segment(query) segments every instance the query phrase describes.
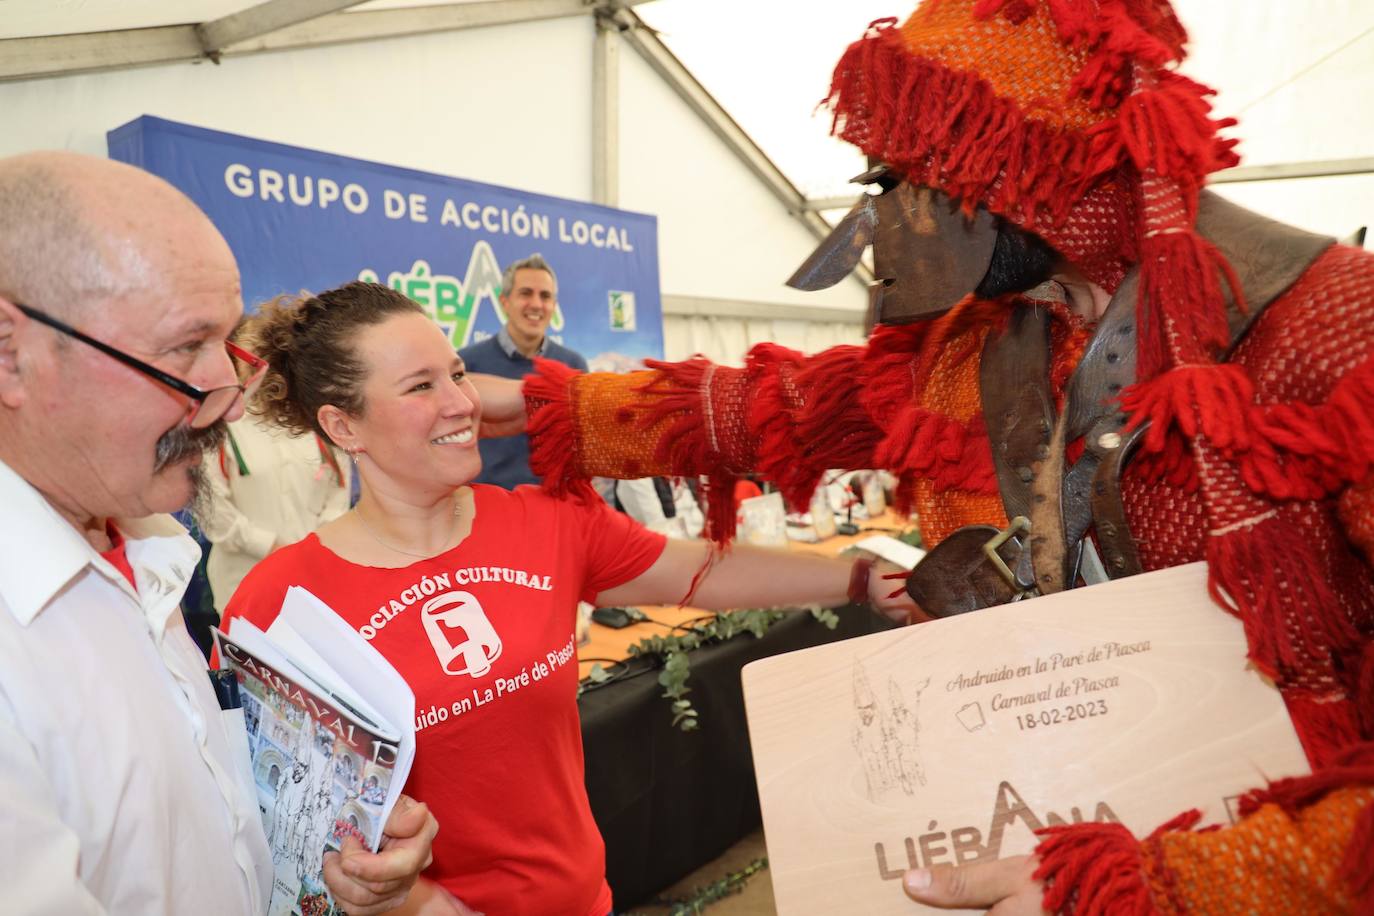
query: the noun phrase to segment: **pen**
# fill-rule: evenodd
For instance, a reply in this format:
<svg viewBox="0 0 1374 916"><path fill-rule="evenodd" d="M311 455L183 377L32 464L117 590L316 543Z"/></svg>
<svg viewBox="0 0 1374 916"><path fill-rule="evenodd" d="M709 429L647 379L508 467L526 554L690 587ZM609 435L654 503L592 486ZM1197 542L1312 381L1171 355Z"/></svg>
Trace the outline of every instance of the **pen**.
<svg viewBox="0 0 1374 916"><path fill-rule="evenodd" d="M239 683L235 673L230 669L215 669L207 671L221 710L237 709L242 707Z"/></svg>

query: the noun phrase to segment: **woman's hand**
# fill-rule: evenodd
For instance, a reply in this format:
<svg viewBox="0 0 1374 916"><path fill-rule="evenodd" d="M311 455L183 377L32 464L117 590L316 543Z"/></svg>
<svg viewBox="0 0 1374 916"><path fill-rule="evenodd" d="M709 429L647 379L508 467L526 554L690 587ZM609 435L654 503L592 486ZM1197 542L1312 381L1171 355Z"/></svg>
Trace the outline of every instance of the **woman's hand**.
<svg viewBox="0 0 1374 916"><path fill-rule="evenodd" d="M432 861L432 843L438 828L437 822L426 806L401 795L384 828L384 836L379 853L372 853L351 836L346 837L340 852L326 854L324 860L324 880L331 894L343 910L353 916L376 916L402 906L423 869Z"/></svg>
<svg viewBox="0 0 1374 916"><path fill-rule="evenodd" d="M930 619L906 592L905 584L908 571L890 561L877 559L869 572L868 583L868 600L875 611L900 624L923 622Z"/></svg>

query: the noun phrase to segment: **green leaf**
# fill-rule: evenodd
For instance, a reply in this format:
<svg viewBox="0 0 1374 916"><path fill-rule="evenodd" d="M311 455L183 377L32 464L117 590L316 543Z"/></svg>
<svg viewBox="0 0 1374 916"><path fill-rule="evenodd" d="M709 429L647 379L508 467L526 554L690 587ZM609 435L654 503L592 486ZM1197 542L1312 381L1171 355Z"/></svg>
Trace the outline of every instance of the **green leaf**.
<svg viewBox="0 0 1374 916"><path fill-rule="evenodd" d="M745 632L761 638L772 625L783 618L787 612L756 609L748 609L718 614L714 619L679 635L645 637L630 646L628 651L631 656L645 658L658 658L663 667L656 680L663 689L663 696L670 700L674 726L686 731L696 730L698 713L685 698L692 690L686 685L690 677L690 659L688 653L702 646L727 640Z"/></svg>
<svg viewBox="0 0 1374 916"><path fill-rule="evenodd" d="M838 614L833 609L818 607L811 607L810 612L814 619L821 623L829 629L834 631L840 621Z"/></svg>
<svg viewBox="0 0 1374 916"><path fill-rule="evenodd" d="M670 908L670 916L696 916L712 905L731 895L739 893L754 875L768 867L767 857L755 860L739 871L730 873L714 882L694 889L688 897L673 899L664 899L660 898L650 901L650 905Z"/></svg>

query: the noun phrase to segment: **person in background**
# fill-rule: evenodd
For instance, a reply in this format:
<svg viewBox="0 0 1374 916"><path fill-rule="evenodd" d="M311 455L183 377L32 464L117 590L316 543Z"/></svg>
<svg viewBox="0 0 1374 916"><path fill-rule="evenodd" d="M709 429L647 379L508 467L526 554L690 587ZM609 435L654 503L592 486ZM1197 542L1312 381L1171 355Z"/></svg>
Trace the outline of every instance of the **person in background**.
<svg viewBox="0 0 1374 916"><path fill-rule="evenodd" d="M701 535L704 525L704 518L688 484L680 478L654 477L629 480L603 479L607 501L619 511L623 512L650 530L678 539L694 539Z"/></svg>
<svg viewBox="0 0 1374 916"><path fill-rule="evenodd" d="M264 416L293 431L319 433L354 457L363 488L357 506L301 541L271 554L247 575L226 610L265 629L277 615L288 587L302 585L332 607L403 675L416 694L416 758L407 788L461 828L440 833L426 878L474 910L505 916L605 916L612 908L603 844L585 791L573 628L579 599L601 606L690 602L700 608L829 605L869 600L881 607L910 607L869 563L744 547L716 557L704 541L671 540L646 530L591 493L586 500L558 500L537 487L503 488L472 483L480 470L479 429L485 432L480 401L445 333L412 301L385 286L357 282L296 302L284 301L264 308L258 346L271 368L258 397Z"/></svg>
<svg viewBox="0 0 1374 916"><path fill-rule="evenodd" d="M343 514L350 506L351 468L345 457L316 434L295 435L250 412L228 425L226 441L205 455L201 473L208 484L208 497L194 514L197 525L211 543L206 566L216 611L222 614L229 599L251 567L277 548L296 542L326 522ZM253 318L248 318L234 338L253 350Z"/></svg>
<svg viewBox="0 0 1374 916"><path fill-rule="evenodd" d="M506 322L496 336L464 348L459 353L469 370L510 379L520 379L534 371L534 358L550 359L580 371L587 371L588 364L582 355L549 338L547 332L558 303L558 282L553 269L540 254L536 253L507 265L503 273L500 301ZM483 469L475 482L492 484L508 489L524 484L537 484L539 479L530 468L528 440L524 433L507 437L484 439L479 443Z"/></svg>
<svg viewBox="0 0 1374 916"><path fill-rule="evenodd" d="M177 605L199 557L198 547L168 514L191 502L197 490L203 454L223 441L225 423L241 417L243 394L261 377L262 361L226 340L242 314L238 269L225 240L189 199L162 180L127 165L69 153L34 153L0 160L0 513L0 880L7 914L264 914L271 890L272 864L255 797L234 777L238 765L202 656L189 637ZM425 806L403 797L388 823L381 853L369 853L353 841L326 857L324 878L337 904L354 916L390 911L404 900L426 862L437 825Z"/></svg>

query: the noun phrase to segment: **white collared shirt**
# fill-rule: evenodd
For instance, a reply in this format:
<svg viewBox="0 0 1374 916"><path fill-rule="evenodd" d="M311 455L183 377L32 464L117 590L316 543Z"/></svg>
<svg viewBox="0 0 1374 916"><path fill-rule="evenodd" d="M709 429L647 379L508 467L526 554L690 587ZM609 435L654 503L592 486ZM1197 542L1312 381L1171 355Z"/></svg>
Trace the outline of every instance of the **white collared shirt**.
<svg viewBox="0 0 1374 916"><path fill-rule="evenodd" d="M199 549L170 516L118 522L138 592L36 490L0 461L0 898L4 912L63 915L109 912L142 916L264 913L270 896L272 865L256 802L240 784L222 718L201 655L185 630L178 604L199 558Z"/></svg>
<svg viewBox="0 0 1374 916"><path fill-rule="evenodd" d="M533 357L525 356L519 349L509 332L507 325L503 324L497 335L497 342L507 357L514 359L518 357L529 360ZM541 339L533 355L539 357L544 357L548 348L549 339L545 334Z"/></svg>

